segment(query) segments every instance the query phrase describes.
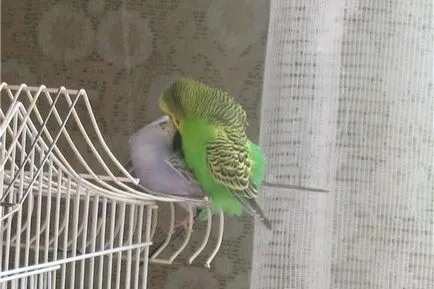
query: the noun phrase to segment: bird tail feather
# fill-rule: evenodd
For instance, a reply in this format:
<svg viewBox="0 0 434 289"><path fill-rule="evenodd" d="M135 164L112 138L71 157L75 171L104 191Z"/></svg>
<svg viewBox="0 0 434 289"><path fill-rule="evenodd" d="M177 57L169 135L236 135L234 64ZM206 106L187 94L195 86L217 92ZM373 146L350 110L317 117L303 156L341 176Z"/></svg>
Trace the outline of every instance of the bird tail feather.
<svg viewBox="0 0 434 289"><path fill-rule="evenodd" d="M243 205L244 209L251 215L254 217L257 217L270 231L272 228L271 221L267 218L260 207L257 203L255 199L251 198L248 199L244 198L243 199L239 198L239 200Z"/></svg>

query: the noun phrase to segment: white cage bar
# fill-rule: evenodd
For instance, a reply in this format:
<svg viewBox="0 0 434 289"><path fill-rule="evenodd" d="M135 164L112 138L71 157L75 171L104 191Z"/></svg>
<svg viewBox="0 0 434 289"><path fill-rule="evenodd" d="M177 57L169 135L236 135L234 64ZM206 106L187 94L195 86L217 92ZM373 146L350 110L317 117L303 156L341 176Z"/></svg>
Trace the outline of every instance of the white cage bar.
<svg viewBox="0 0 434 289"><path fill-rule="evenodd" d="M0 163L0 288L146 288L148 262L172 264L189 244L192 228L191 224L184 240L166 259L158 258L171 241L174 225L176 203L186 200L156 196L138 184L139 180L133 177L111 152L99 129L85 90L69 90L65 88L30 87L24 84L18 86L2 83L0 87ZM167 237L149 258L149 249L158 224L158 202L165 202L170 204L170 223ZM191 264L209 243L209 238L212 227L212 218L208 218L207 231L200 246L186 259ZM221 244L224 224L222 214L218 223L218 239L204 264L209 267ZM188 216L193 220L193 211Z"/></svg>

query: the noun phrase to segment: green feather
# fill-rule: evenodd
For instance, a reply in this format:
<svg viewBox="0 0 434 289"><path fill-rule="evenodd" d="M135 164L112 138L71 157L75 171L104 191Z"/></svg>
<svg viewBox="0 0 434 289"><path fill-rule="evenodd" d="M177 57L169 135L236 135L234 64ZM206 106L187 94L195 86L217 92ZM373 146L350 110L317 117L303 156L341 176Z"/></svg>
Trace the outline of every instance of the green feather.
<svg viewBox="0 0 434 289"><path fill-rule="evenodd" d="M170 116L178 128L181 136L185 162L210 198L213 214L217 214L221 211L231 216L240 216L244 209L253 216L257 216L271 230L271 224L255 201L259 188L263 180L265 163L264 156L262 149L247 138L246 131L247 125L246 112L238 102L229 94L225 91L213 88L191 78L180 78L164 92L159 101L159 106L162 111ZM208 215L202 212L201 217Z"/></svg>
<svg viewBox="0 0 434 289"><path fill-rule="evenodd" d="M212 208L213 214L218 214L222 209L227 215L234 216L240 216L243 211L243 206L229 190L224 186L216 182L209 171L206 159L206 145L216 137L217 129L208 121L202 118L191 116L187 116L183 121L183 125L180 131L183 140L182 145L187 166L192 170L197 180L201 184L205 192L212 198ZM265 163L264 154L261 148L248 139L247 144L249 151L249 157L252 163L252 178L255 185L259 188L264 178L264 171ZM200 214L199 219L206 220L207 215L205 210Z"/></svg>

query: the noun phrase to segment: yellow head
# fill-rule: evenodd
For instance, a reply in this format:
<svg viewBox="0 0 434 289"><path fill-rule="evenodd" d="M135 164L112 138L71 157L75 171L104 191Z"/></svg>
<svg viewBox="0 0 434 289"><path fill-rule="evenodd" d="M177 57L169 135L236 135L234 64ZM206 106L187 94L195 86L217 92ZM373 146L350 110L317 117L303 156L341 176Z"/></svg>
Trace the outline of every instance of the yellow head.
<svg viewBox="0 0 434 289"><path fill-rule="evenodd" d="M180 108L175 104L175 100L169 88L163 94L160 98L159 101L159 106L163 113L169 116L176 128L179 129L179 125L182 117L181 108Z"/></svg>
<svg viewBox="0 0 434 289"><path fill-rule="evenodd" d="M188 98L188 97L195 93L195 86L198 82L192 79L188 78L180 78L167 89L163 93L159 100L159 106L163 113L169 116L178 130L184 118L186 113L184 109L185 102Z"/></svg>

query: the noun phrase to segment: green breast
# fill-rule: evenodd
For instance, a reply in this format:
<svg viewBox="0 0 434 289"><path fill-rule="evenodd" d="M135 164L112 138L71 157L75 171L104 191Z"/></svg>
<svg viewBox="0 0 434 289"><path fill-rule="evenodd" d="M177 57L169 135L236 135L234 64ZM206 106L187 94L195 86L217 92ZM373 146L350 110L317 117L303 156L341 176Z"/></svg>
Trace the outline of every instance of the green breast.
<svg viewBox="0 0 434 289"><path fill-rule="evenodd" d="M215 138L216 134L216 129L207 121L199 118L191 117L184 119L180 133L182 137L182 145L186 164L193 172L196 178L204 189L206 194L211 197L213 201L212 206L215 213L219 212L221 208L227 215L241 215L243 210L242 206L228 190L223 186L214 181L214 179L210 173L207 165L206 156L206 147L209 142ZM252 176L255 184L259 187L263 180L264 176L264 155L262 149L249 141L248 144L250 151L252 166Z"/></svg>

